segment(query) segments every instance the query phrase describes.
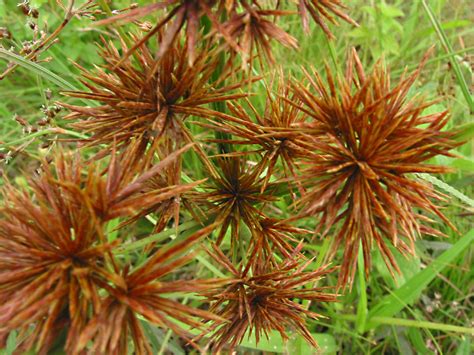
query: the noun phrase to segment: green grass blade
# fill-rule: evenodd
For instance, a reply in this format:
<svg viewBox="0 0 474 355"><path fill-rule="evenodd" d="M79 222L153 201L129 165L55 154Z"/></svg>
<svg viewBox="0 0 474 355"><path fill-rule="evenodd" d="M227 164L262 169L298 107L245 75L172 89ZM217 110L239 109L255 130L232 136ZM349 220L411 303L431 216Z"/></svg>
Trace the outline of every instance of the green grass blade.
<svg viewBox="0 0 474 355"><path fill-rule="evenodd" d="M49 129L45 129L34 133L29 134L15 140L7 142L3 142L0 144L7 146L14 146L34 139L41 136L53 134L60 134L69 135L78 138L83 139L87 139L87 136L80 133L68 130L62 128L54 127Z"/></svg>
<svg viewBox="0 0 474 355"><path fill-rule="evenodd" d="M436 276L440 272L468 247L474 239L474 228L460 239L450 248L442 254L423 270L418 273L392 294L386 296L376 305L372 308L369 312L366 330L376 328L376 323L371 319L375 317L391 317L399 312L408 304L412 303L419 297L421 293Z"/></svg>
<svg viewBox="0 0 474 355"><path fill-rule="evenodd" d="M114 250L114 253L119 253L128 252L133 250L140 249L149 244L155 242L162 241L171 236L176 235L176 231L180 232L189 230L196 227L200 225L199 223L194 221L190 221L182 224L176 229L175 228L171 228L165 231L155 234L151 235L147 237L134 242L129 243L125 244Z"/></svg>
<svg viewBox="0 0 474 355"><path fill-rule="evenodd" d="M455 57L454 51L441 25L434 14L432 9L426 0L422 0L422 3L427 14L439 38L441 43L446 51L449 55L449 59L455 74L458 83L464 96L469 108L471 112L474 112L474 102L469 90L467 83L462 73L461 68Z"/></svg>
<svg viewBox="0 0 474 355"><path fill-rule="evenodd" d="M408 327L428 329L434 330L438 330L446 332L450 332L474 335L474 329L472 328L452 325L448 324L440 323L418 320L405 319L401 318L385 317L376 316L371 318L371 322L378 325L388 325ZM352 321L357 321L357 315L341 315L340 318L345 320Z"/></svg>
<svg viewBox="0 0 474 355"><path fill-rule="evenodd" d="M208 269L216 276L221 277L219 278L224 278L227 276L221 272L209 262L206 258L201 255L196 255L195 257L198 262L200 263Z"/></svg>
<svg viewBox="0 0 474 355"><path fill-rule="evenodd" d="M250 339L245 338L241 343L240 346L246 348L264 352L283 353L313 354L316 350L304 341L299 344L295 344L295 340L291 339L285 344L280 335L277 331L271 331L268 339L264 337L260 339L257 346L255 336L251 336ZM335 339L332 335L320 333L311 333L311 334L319 345L321 354L334 354L338 350ZM295 345L298 345L300 348L298 352L292 351Z"/></svg>
<svg viewBox="0 0 474 355"><path fill-rule="evenodd" d="M6 347L4 350L0 350L0 354L5 355L11 355L15 353L15 350L17 346L17 333L16 331L12 331L7 338Z"/></svg>
<svg viewBox="0 0 474 355"><path fill-rule="evenodd" d="M361 241L360 243L358 255L358 268L359 290L359 298L357 308L357 312L356 329L359 334L362 334L364 331L367 318L368 309L367 308L367 301L366 284L364 268L364 261L362 243Z"/></svg>
<svg viewBox="0 0 474 355"><path fill-rule="evenodd" d="M23 67L31 72L36 74L44 78L50 82L58 86L63 89L77 91L76 87L64 79L49 70L38 64L24 58L3 48L0 48L0 58L14 63Z"/></svg>
<svg viewBox="0 0 474 355"><path fill-rule="evenodd" d="M457 326L448 324L439 323L424 321L404 319L400 318L382 317L372 317L371 321L378 324L384 324L400 326L407 327L411 327L427 329L438 330L446 332L453 332L458 333L469 334L474 335L474 329L466 327Z"/></svg>
<svg viewBox="0 0 474 355"><path fill-rule="evenodd" d="M472 354L471 351L471 339L470 337L466 337L461 343L458 348L456 352L456 355L468 355Z"/></svg>
<svg viewBox="0 0 474 355"><path fill-rule="evenodd" d="M417 177L418 176L424 180L429 182L448 193L450 195L457 198L463 202L467 205L471 207L474 207L474 200L464 194L450 185L435 177L429 174L417 174Z"/></svg>

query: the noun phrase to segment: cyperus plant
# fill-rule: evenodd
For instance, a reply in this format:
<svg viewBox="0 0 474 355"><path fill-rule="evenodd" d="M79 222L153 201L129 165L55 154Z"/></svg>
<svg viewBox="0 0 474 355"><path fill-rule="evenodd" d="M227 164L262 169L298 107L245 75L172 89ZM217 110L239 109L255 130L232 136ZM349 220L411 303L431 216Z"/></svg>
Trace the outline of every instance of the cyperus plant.
<svg viewBox="0 0 474 355"><path fill-rule="evenodd" d="M264 338L281 337L286 343L295 332L314 349L319 348L313 333L327 326L319 321L337 298L352 288L358 261L365 266L357 292L364 294L365 279L369 279L375 253L379 253L392 277L401 272L394 253L416 255L415 241L424 235L445 236L434 224L440 221L457 230L442 212L442 203L448 199L418 174L443 174L452 170L435 164L434 157L453 155L455 133L447 129L450 117L447 111L436 112L434 103L412 93L428 56L410 76L405 72L395 84L382 59L367 72L354 49L347 58L345 74L327 65L325 72L305 64L290 75L280 68L267 72L280 61L272 50L273 41L294 50L301 46L282 20L299 14L303 32L311 34L310 17L329 46L335 64L334 36L330 24L337 25L339 19L356 26L342 0L301 0L288 2L256 0L172 0L131 7L96 23L95 30L127 25L99 38L100 63L91 68L77 64L83 89L63 91L64 121L55 118L52 124L65 125L76 138L58 139L32 176L3 184L0 212L0 346L16 337L19 351L34 351L45 354L59 347L69 354L161 354L172 341L190 353L236 351L247 337L257 344ZM90 15L95 4L88 0L81 13ZM98 1L106 12L111 12L106 1ZM253 95L256 81L261 95ZM140 30L127 30L138 23Z"/></svg>

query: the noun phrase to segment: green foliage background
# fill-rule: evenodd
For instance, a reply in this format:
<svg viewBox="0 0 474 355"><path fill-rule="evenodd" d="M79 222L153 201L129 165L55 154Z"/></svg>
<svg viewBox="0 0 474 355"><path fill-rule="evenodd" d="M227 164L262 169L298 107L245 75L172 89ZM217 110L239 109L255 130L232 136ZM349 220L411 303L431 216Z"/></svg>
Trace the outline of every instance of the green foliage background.
<svg viewBox="0 0 474 355"><path fill-rule="evenodd" d="M440 223L438 228L450 236L446 239L426 239L417 243L419 257L408 260L398 257L403 273L393 281L379 256L375 255L375 265L369 281L360 276L352 291L341 298L341 302L323 306L321 312L331 318L309 324L324 353L359 354L383 353L394 354L470 354L472 350L472 304L474 289L472 265L474 231L474 143L474 127L472 97L469 91L472 87L474 48L473 8L469 0L354 0L347 2L350 7L349 14L361 25L358 29L346 24L331 28L337 39L329 43L319 28L314 27L310 36L304 36L298 16L279 24L300 40L300 51L294 51L275 45L275 57L284 70L297 78L301 76L301 65L322 68L326 62L334 70L343 70L345 57L351 46L356 47L364 65L368 70L381 56L391 69L393 80L401 76L405 67L414 71L425 52L434 44L435 50L411 94L441 100L432 109L438 111L449 109L452 115L451 126L460 130L458 138L466 143L457 149L458 158L439 157L435 162L456 168L457 172L440 177L426 177L451 198L444 211L460 231L459 235ZM60 41L45 53L41 58L52 58L49 62L36 65L26 63L0 83L0 153L12 155L0 164L3 174L21 184L24 174L30 174L37 166L34 159L49 153L44 143L55 138L66 127L59 114L54 129L27 134L13 118L16 113L34 125L42 116L41 107L60 99L61 82L55 81L52 72L69 85L79 88L85 87L78 81L78 70L71 64L74 60L87 69L101 63L95 42L109 29L92 27L89 20L74 20L60 35ZM14 41L0 41L4 49L21 46L21 42L31 39L31 31L14 0L0 0L0 27L7 27L14 36ZM278 335L256 345L251 339L241 347L242 352L257 351L307 354L311 351L300 337L295 337L287 344L282 343ZM52 29L62 21L63 13L54 0L32 0L31 4L40 10L39 24L47 24ZM183 353L178 341L164 331L148 327L149 335L157 352L166 350L178 354ZM321 264L328 244L316 239L305 251L318 256L313 266ZM201 257L194 266L200 273L209 275L216 271ZM257 83L253 88L255 104L264 105L264 88ZM130 5L128 0L114 0L110 6L114 9ZM11 337L6 353L11 353L15 346L15 338ZM6 68L5 53L0 54L0 69ZM44 91L52 89L52 100L48 101ZM25 149L18 154L14 150L20 146ZM141 5L150 2L141 0Z"/></svg>

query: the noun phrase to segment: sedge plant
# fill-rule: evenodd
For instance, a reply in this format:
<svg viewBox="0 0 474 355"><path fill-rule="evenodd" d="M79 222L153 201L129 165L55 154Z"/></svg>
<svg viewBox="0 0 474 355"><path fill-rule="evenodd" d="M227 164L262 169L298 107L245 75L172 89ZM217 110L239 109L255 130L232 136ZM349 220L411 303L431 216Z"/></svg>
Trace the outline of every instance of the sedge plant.
<svg viewBox="0 0 474 355"><path fill-rule="evenodd" d="M295 331L315 350L319 347L310 330L310 324L323 316L326 303L335 302L353 286L359 253L365 277L370 278L373 251L377 248L393 277L401 272L393 253L415 255L415 240L425 235L445 236L435 225L438 220L457 230L441 210L448 198L416 174L447 174L451 169L430 162L436 156L452 156L456 132L447 130L450 112L423 113L434 103L409 94L427 59L411 74L406 73L394 83L382 60L369 70L364 68L355 50L347 57L345 75L303 66L304 80L297 80L280 70L255 76L254 60L263 71L266 64L275 65L274 42L297 50L299 41L279 25L280 18L298 16L308 36L311 18L329 40L336 38L330 28L342 20L357 27L346 4L338 0L298 0L287 6L278 1L242 0L172 0L130 8L115 16L105 16L94 25L120 28L97 43L102 63L91 70L77 64L84 90L68 90L56 105L63 109L64 126L82 138L55 141L55 147L22 186L7 181L1 192L3 196L0 219L0 345L5 345L12 333L17 334L19 351L34 351L44 354L59 346L68 354L150 354L154 352L147 330L150 325L174 335L191 351L235 351L248 335L259 341L275 332L286 342ZM326 262L309 256L306 249L316 235L330 241ZM216 271L214 278L204 277L189 265L205 251L207 267ZM254 104L251 89L255 81L265 85L263 107ZM138 21L145 17L153 22L147 27ZM138 24L144 31L119 26ZM90 0L82 11L96 8ZM300 222L310 219L314 229Z"/></svg>

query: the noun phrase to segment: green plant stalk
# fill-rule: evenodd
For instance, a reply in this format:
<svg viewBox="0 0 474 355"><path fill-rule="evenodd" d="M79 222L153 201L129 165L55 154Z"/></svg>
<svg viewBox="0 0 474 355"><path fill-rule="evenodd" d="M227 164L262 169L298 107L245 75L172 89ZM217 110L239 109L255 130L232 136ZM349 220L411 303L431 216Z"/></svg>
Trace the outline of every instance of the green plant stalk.
<svg viewBox="0 0 474 355"><path fill-rule="evenodd" d="M330 248L331 240L331 238L325 237L322 244L315 262L315 269L319 268L320 267L327 262L328 252Z"/></svg>
<svg viewBox="0 0 474 355"><path fill-rule="evenodd" d="M325 36L329 51L334 67L336 71L340 71L341 67L339 65L337 58L337 54L333 41Z"/></svg>
<svg viewBox="0 0 474 355"><path fill-rule="evenodd" d="M471 113L474 113L474 102L469 90L469 88L460 68L459 64L456 60L454 51L441 25L435 16L432 9L426 0L422 0L423 6L437 34L442 45L449 56L449 59L455 75L464 97L467 103Z"/></svg>
<svg viewBox="0 0 474 355"><path fill-rule="evenodd" d="M188 230L195 227L200 226L200 223L195 221L191 221L182 224L176 229L171 228L167 230L150 236L142 239L122 246L114 251L114 253L120 253L127 252L138 249L142 248L147 245L151 243L156 242L176 234L176 233Z"/></svg>
<svg viewBox="0 0 474 355"><path fill-rule="evenodd" d="M204 257L201 255L197 254L195 257L198 262L200 263L209 270L215 275L221 278L226 278L226 275L221 272L214 266Z"/></svg>
<svg viewBox="0 0 474 355"><path fill-rule="evenodd" d="M359 245L358 258L358 268L359 290L359 298L357 308L356 330L360 334L364 333L368 310L367 307L367 301L366 284L364 268L364 262L362 242L360 241Z"/></svg>
<svg viewBox="0 0 474 355"><path fill-rule="evenodd" d="M54 73L38 64L24 58L3 48L0 48L0 58L1 58L9 62L13 62L36 74L41 76L52 83L64 89L76 91L78 89L70 83L65 80Z"/></svg>
<svg viewBox="0 0 474 355"><path fill-rule="evenodd" d="M45 108L48 104L48 101L47 101L44 87L42 79L42 77L38 75L36 77L37 86L38 86L39 93L41 96L43 103L45 106Z"/></svg>
<svg viewBox="0 0 474 355"><path fill-rule="evenodd" d="M318 256L314 262L310 266L312 270L315 270L319 268L324 264L327 262L327 258L329 249L330 248L331 240L330 238L324 238L318 254ZM303 300L302 304L305 309L309 309L310 305L311 305L311 301L307 300ZM309 289L317 286L318 281L315 282L310 284L306 284L304 287L305 289Z"/></svg>
<svg viewBox="0 0 474 355"><path fill-rule="evenodd" d="M400 340L399 340L397 332L394 326L392 325L390 326L393 336L394 340L395 338L395 343L400 354L402 353L402 350L400 344Z"/></svg>
<svg viewBox="0 0 474 355"><path fill-rule="evenodd" d="M13 146L27 141L38 137L50 134L64 134L73 136L79 138L83 139L87 139L88 137L84 135L77 132L67 130L60 128L50 128L52 129L47 129L36 132L10 142L1 142L1 145L9 146Z"/></svg>
<svg viewBox="0 0 474 355"><path fill-rule="evenodd" d="M474 330L473 328L458 326L447 324L438 323L426 321L412 320L408 319L387 317L376 316L369 319L371 322L378 325L393 325L398 326L420 328L425 329L438 330L446 332L451 332L467 334L474 335ZM343 314L338 316L341 319L354 322L357 322L358 316L354 315Z"/></svg>

